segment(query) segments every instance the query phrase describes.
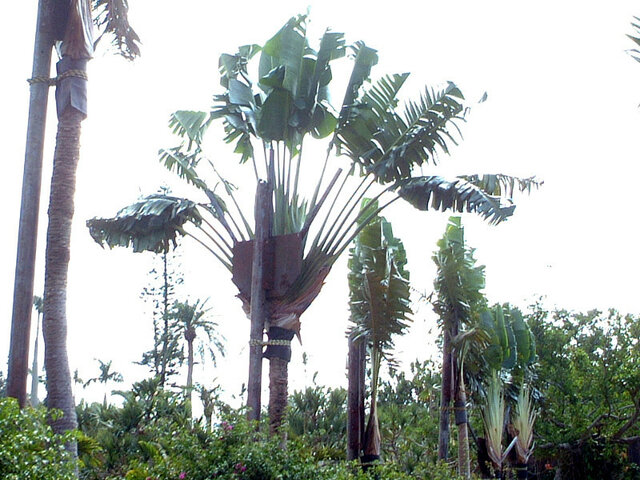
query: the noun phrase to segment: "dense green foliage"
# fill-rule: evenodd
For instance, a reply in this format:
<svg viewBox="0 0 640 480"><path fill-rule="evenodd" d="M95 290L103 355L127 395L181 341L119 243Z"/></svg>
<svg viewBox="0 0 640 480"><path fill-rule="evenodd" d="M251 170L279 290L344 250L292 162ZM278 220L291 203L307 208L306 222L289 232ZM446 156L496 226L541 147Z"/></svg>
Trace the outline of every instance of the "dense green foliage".
<svg viewBox="0 0 640 480"><path fill-rule="evenodd" d="M61 435L55 435L46 422L47 411L42 408L27 408L20 411L17 401L12 398L0 398L0 477L4 480L72 480L74 476L74 467L69 454L65 449L64 445L73 438L71 434Z"/></svg>
<svg viewBox="0 0 640 480"><path fill-rule="evenodd" d="M540 456L549 456L551 463L562 471L563 478L598 478L598 472L608 471L609 478L640 478L640 471L627 461L627 445L629 440L640 435L640 361L640 317L623 315L614 310L606 312L590 311L585 314L559 310L548 312L537 306L527 319L536 339L538 359L535 386L538 392L539 419L536 425Z"/></svg>

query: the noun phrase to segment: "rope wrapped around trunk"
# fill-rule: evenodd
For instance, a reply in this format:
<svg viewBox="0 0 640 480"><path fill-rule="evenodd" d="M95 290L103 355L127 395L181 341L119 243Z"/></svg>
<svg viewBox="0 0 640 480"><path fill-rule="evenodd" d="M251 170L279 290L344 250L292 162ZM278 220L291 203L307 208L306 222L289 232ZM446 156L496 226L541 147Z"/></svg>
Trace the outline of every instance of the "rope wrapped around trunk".
<svg viewBox="0 0 640 480"><path fill-rule="evenodd" d="M268 329L267 335L269 340L265 343L267 347L263 355L266 359L279 358L290 363L291 357L291 341L295 335L295 331L273 326Z"/></svg>

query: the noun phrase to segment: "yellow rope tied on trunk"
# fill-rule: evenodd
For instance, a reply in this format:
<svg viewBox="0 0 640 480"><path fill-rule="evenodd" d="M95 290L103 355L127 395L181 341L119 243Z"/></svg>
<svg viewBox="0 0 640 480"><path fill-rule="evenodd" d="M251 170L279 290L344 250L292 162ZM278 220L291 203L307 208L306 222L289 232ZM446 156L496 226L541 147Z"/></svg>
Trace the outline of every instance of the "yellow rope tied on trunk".
<svg viewBox="0 0 640 480"><path fill-rule="evenodd" d="M84 79L88 81L88 77L86 71L80 70L69 70L64 72L57 77L51 78L44 76L37 76L26 80L31 85L39 83L44 83L50 86L55 86L62 80L69 77L75 77Z"/></svg>
<svg viewBox="0 0 640 480"><path fill-rule="evenodd" d="M261 340L252 339L248 342L250 347L259 346L287 346L291 345L291 340L269 340L265 341Z"/></svg>

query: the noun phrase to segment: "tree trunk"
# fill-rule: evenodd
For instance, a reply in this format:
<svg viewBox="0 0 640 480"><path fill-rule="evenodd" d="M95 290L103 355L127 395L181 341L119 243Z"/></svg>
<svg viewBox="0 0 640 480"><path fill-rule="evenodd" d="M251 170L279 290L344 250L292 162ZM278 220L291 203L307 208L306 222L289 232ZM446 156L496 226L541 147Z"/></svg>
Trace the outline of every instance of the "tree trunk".
<svg viewBox="0 0 640 480"><path fill-rule="evenodd" d="M71 378L68 361L66 342L67 335L66 296L72 219L74 211L74 199L77 165L79 158L80 125L84 115L73 108L66 108L59 117L49 208L49 221L47 238L45 273L44 314L43 332L45 343L45 366L47 377L47 407L61 410L64 415L51 423L53 430L58 433L76 428L77 424L71 385ZM67 447L77 456L77 446L74 444Z"/></svg>
<svg viewBox="0 0 640 480"><path fill-rule="evenodd" d="M456 422L458 429L458 474L466 479L471 479L470 468L470 460L466 405L467 401L464 380L460 378L456 382L455 402L454 400Z"/></svg>
<svg viewBox="0 0 640 480"><path fill-rule="evenodd" d="M257 184L255 203L255 223L256 223L252 269L250 312L251 321L250 334L250 346L249 369L247 391L247 405L248 409L247 416L250 421L259 421L261 407L263 333L267 313L264 287L263 282L264 246L270 232L271 218L271 189L268 183L261 181Z"/></svg>
<svg viewBox="0 0 640 480"><path fill-rule="evenodd" d="M31 406L36 407L39 403L38 393L39 379L38 371L39 371L38 365L39 343L39 335L41 316L42 315L38 314L36 335L35 339L34 348L32 367L32 376L31 389L30 400Z"/></svg>
<svg viewBox="0 0 640 480"><path fill-rule="evenodd" d="M20 406L24 406L27 398L27 384L31 317L33 297L39 211L44 142L49 86L46 82L31 83L30 90L29 112L18 236L11 331L10 336L10 347L8 364L7 395L16 398ZM53 15L55 0L39 0L33 59L32 78L48 78L50 74L52 50L54 39L55 19Z"/></svg>
<svg viewBox="0 0 640 480"><path fill-rule="evenodd" d="M441 399L440 406L439 440L438 447L438 459L447 461L450 438L450 408L452 393L453 370L451 348L451 332L446 326L443 330L443 351Z"/></svg>
<svg viewBox="0 0 640 480"><path fill-rule="evenodd" d="M349 346L348 355L348 387L347 410L347 460L354 460L359 458L362 450L362 441L364 433L364 392L365 368L363 351L364 349L364 343L362 340L354 341L350 335L348 341Z"/></svg>
<svg viewBox="0 0 640 480"><path fill-rule="evenodd" d="M271 435L277 434L282 424L288 400L288 360L273 356L269 361L269 405L268 409L269 417L269 430Z"/></svg>
<svg viewBox="0 0 640 480"><path fill-rule="evenodd" d="M195 339L195 332L193 328L188 328L185 334L187 341L188 350L187 363L187 378L186 382L188 410L189 416L191 416L192 410L193 374L194 360L194 356L193 343Z"/></svg>

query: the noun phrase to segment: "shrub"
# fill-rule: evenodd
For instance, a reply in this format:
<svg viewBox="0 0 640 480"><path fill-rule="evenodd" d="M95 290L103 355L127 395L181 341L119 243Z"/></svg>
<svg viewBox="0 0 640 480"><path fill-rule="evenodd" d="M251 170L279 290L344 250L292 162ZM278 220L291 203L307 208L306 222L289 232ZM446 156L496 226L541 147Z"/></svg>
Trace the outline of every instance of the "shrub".
<svg viewBox="0 0 640 480"><path fill-rule="evenodd" d="M27 408L20 410L17 401L12 398L0 398L0 477L4 480L70 480L75 479L74 469L75 465L71 456L64 447L65 443L73 440L75 436L71 433L63 435L55 435L46 420L47 412L45 408Z"/></svg>

